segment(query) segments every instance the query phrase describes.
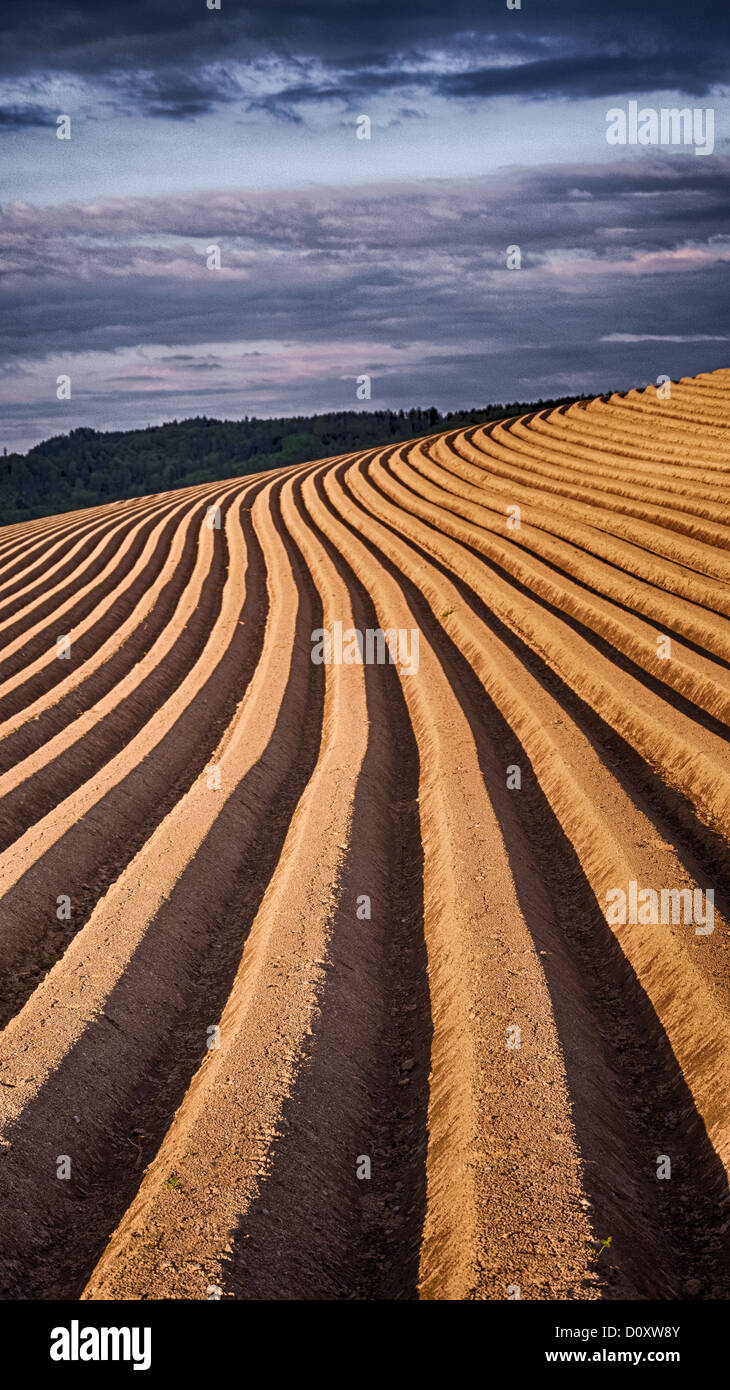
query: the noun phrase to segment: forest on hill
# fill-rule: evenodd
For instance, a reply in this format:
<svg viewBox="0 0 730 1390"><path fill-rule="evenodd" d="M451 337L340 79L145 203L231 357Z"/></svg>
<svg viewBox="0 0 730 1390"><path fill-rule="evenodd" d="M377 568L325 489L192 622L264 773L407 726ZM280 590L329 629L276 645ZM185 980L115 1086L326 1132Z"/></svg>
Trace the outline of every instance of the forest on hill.
<svg viewBox="0 0 730 1390"><path fill-rule="evenodd" d="M558 400L508 403L443 414L434 407L424 409L332 412L311 416L223 421L203 416L135 430L102 432L85 426L46 440L24 454L10 453L0 459L0 525L8 524L92 506L225 479L399 442L452 427L461 428L540 408L561 405L584 397L566 397Z"/></svg>

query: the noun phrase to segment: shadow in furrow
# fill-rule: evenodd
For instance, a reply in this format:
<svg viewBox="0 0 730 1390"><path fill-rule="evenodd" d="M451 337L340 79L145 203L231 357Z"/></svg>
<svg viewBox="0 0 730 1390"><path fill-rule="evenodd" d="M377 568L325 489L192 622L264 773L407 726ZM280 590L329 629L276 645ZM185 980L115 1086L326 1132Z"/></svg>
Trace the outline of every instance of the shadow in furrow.
<svg viewBox="0 0 730 1390"><path fill-rule="evenodd" d="M631 606L609 594L594 583L578 577L569 569L518 539L517 531L509 537L511 546L529 561L537 561L561 580L567 581L612 607L653 627L657 633L668 636L695 654L725 670L730 670L730 660L726 660L716 652L707 650L680 630L670 625L663 619L654 619L638 606ZM625 581L630 576L629 572L599 556L575 539L569 543L575 550L615 571ZM643 578L640 582L643 589L654 591L657 596L673 599L672 591L653 585ZM693 601L680 595L681 602L691 606ZM505 569L504 576L512 581L510 572ZM480 550L479 557L486 562L486 558ZM410 486L400 479L403 487ZM701 608L700 603L694 603L694 607ZM557 534L545 531L546 536ZM538 530L536 523L531 524ZM530 594L536 597L530 589Z"/></svg>
<svg viewBox="0 0 730 1390"><path fill-rule="evenodd" d="M224 1296L240 1299L416 1299L420 1246L425 1211L428 1086L431 1028L426 952L423 933L422 858L418 811L418 752L397 676L391 666L364 669L371 735L356 792L351 839L328 949L326 976L312 1037L293 1091L284 1106L282 1128L273 1148L272 1166L237 1233L224 1281ZM318 535L348 585L357 628L379 626L370 598L325 536ZM358 902L365 894L371 900L371 919L357 917ZM363 1159L370 1159L370 1178L356 1176Z"/></svg>
<svg viewBox="0 0 730 1390"><path fill-rule="evenodd" d="M411 548L456 587L466 604L555 699L588 740L621 787L663 837L674 846L678 855L698 886L715 889L715 908L730 920L730 851L723 837L698 820L690 803L663 780L634 748L562 679L549 664L495 614L459 575L426 552L416 542L408 541ZM369 485L388 501L375 481L369 477ZM484 564L483 557L474 551L473 556Z"/></svg>
<svg viewBox="0 0 730 1390"><path fill-rule="evenodd" d="M6 679L23 670L25 666L47 652L49 645L55 644L56 632L67 633L92 614L102 599L123 585L143 550L158 517L149 520L133 538L127 551L113 566L112 570L87 593L77 598L65 612L56 617L59 607L80 589L98 578L121 547L122 541L120 537L110 553L99 557L74 580L70 578L61 594L54 594L37 605L30 616L20 617L2 633L3 644L9 644L39 622L43 622L47 625L10 657L2 657L0 668L2 678ZM53 633L49 639L49 626Z"/></svg>
<svg viewBox="0 0 730 1390"><path fill-rule="evenodd" d="M229 646L199 692L150 753L57 840L0 901L0 1026L4 1026L26 1001L50 965L63 954L70 940L82 929L100 897L204 769L249 682L260 655L268 607L264 558L248 510L241 512L248 554L246 591L240 620ZM219 594L209 593L208 622L212 628L220 606L220 591L228 550L222 545L215 569L219 577ZM56 899L62 892L70 897L73 911L69 920L57 920ZM109 732L102 723L97 735L106 762ZM60 778L55 800L60 803L69 792ZM29 800L33 791L33 779L26 785ZM154 708L146 707L147 719L154 715ZM178 677L182 680L187 672L182 666Z"/></svg>
<svg viewBox="0 0 730 1390"><path fill-rule="evenodd" d="M684 570L688 575L701 580L707 585L716 585L718 593L722 592L722 581L704 571L676 558L665 556L639 540L636 536L630 537L619 531L613 530L605 524L611 513L609 508L587 503L583 504L594 508L595 517L578 518L579 526L593 529L599 534L613 539L621 544L642 552L652 561L668 561L676 568ZM525 481L524 486L530 486L541 495L534 499L531 505L542 506L549 511L560 511L560 505L572 499L558 494L552 494ZM593 558L600 558L603 563L612 567L625 578L634 576L627 564L601 556L597 556L590 548L574 537L570 543ZM486 477L481 485L487 490L490 471L489 466L475 463L459 454L457 446L455 453L464 464L480 468ZM697 607L715 615L720 611L698 597L684 600L694 603ZM548 518L539 528L562 541L561 532L553 530ZM651 526L661 532L662 525L649 518L628 518ZM470 481L455 468L452 476L464 482ZM674 590L670 587L665 587L662 591L673 598ZM445 464L433 459L445 470ZM685 536L685 540L692 541L692 536ZM490 455L484 455L486 461Z"/></svg>
<svg viewBox="0 0 730 1390"><path fill-rule="evenodd" d="M86 570L85 578L91 578L107 563L121 544L120 516L112 514L106 518L103 526L85 539L76 554L70 558L60 556L58 552L52 557L52 566L58 565L51 578L52 587L68 582L70 589L78 585L79 575ZM18 593L14 588L0 596L0 622L10 621L18 612L42 596L49 583L47 576L48 563L42 554L30 572L23 574ZM93 562L93 567L86 568L87 559L99 545L102 551ZM149 520L152 526L161 518L159 512L153 516L154 507L149 507ZM48 536L48 548L57 543L58 537ZM78 538L69 538L67 549L72 549ZM9 574L3 577L3 585L11 578ZM143 518L130 518L130 530L135 520ZM17 566L14 572L24 567L25 559L23 564ZM110 534L116 529L116 535Z"/></svg>
<svg viewBox="0 0 730 1390"><path fill-rule="evenodd" d="M722 1231L730 1203L726 1173L713 1147L655 1010L604 918L574 849L535 778L524 778L519 796L506 789L505 767L526 762L521 744L457 647L440 626L422 595L371 541L367 543L397 578L425 636L435 647L470 724L485 782L507 848L520 906L544 968L573 1104L572 1118L584 1167L584 1187L591 1204L595 1238L612 1237L611 1258L603 1268L605 1298L678 1298L689 1279L699 1279L703 1295L725 1299L730 1293L730 1259ZM672 1156L672 1181L657 1180L656 1159L660 1153Z"/></svg>
<svg viewBox="0 0 730 1390"><path fill-rule="evenodd" d="M641 526L651 527L658 536L664 530L688 544L697 542L706 547L721 547L721 533L713 530L722 524L699 514L672 508L671 503L657 500L649 495L642 500L620 492L604 493L605 501L589 494L602 490L594 483L581 484L577 479L551 476L535 470L534 465L539 462L529 451L529 444L520 436L514 436L527 450L517 449L518 458L507 465L520 474L521 478L511 480L541 494L544 503L554 498L553 506L568 502L593 511L597 528L625 540L618 532L611 531L605 523L615 514ZM687 563L674 561L690 572L711 579L703 569ZM650 554L657 555L649 546L632 541ZM527 425L532 421L526 417L522 422ZM474 447L480 449L478 442Z"/></svg>
<svg viewBox="0 0 730 1390"><path fill-rule="evenodd" d="M61 801L89 781L115 756L127 746L177 688L201 655L217 619L228 558L222 547L216 547L210 569L203 582L199 600L185 627L180 630L173 646L130 694L107 715L44 766L3 797L0 806L0 853L9 847L29 826L41 820ZM80 692L73 692L68 700L80 704Z"/></svg>
<svg viewBox="0 0 730 1390"><path fill-rule="evenodd" d="M316 762L321 730L324 686L321 669L309 661L309 634L322 618L318 600L307 585L301 560L291 557L302 602L297 617L295 657L272 738L262 758L241 781L148 929L104 1007L9 1131L10 1146L0 1151L0 1207L2 1211L0 1251L0 1298L77 1299L107 1242L133 1198L206 1051L207 1028L219 1020L234 979L248 933L280 854L291 817ZM57 1155L67 1154L73 1163L70 1181L56 1179ZM272 500L273 522L287 539Z"/></svg>
<svg viewBox="0 0 730 1390"><path fill-rule="evenodd" d="M122 645L70 692L0 742L0 771L4 772L47 741L116 686L150 648L172 618L181 596L194 569L198 538L196 517L190 524L178 565L145 618ZM131 585L120 592L111 609L94 624L90 631L74 641L70 666L77 671L89 657L94 657L112 630L118 632L140 600L155 583L162 570L172 542L176 519L171 528L163 534L148 566ZM36 700L50 692L67 673L55 659L0 700L0 718L5 719L25 710Z"/></svg>
<svg viewBox="0 0 730 1390"><path fill-rule="evenodd" d="M431 523L434 529L452 543L457 543L488 571L510 585L514 590L563 623L619 669L623 671L686 717L722 739L728 739L728 725L701 707L672 686L653 674L615 646L604 636L521 581L505 566L464 540L455 541L449 532L441 527L438 516L434 516ZM706 659L711 660L711 654L701 652Z"/></svg>

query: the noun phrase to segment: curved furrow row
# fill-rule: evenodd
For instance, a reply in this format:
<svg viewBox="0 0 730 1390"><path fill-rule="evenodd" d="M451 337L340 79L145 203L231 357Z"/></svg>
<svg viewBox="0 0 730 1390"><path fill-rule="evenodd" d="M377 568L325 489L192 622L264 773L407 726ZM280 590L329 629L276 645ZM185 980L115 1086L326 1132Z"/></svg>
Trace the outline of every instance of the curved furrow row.
<svg viewBox="0 0 730 1390"><path fill-rule="evenodd" d="M53 763L41 789L42 800L36 809L32 799L35 778L28 783L28 804L17 803L17 812L26 825L0 857L0 915L4 928L0 940L0 988L6 1017L28 993L42 971L86 919L95 902L114 879L131 846L133 851L204 769L239 697L240 681L252 672L265 619L265 605L262 601L263 560L255 537L251 538L249 560L254 572L252 589L244 588L243 562L247 552L239 520L248 489L240 489L221 531L202 529L202 567L209 572L198 655L191 661L173 647L172 681L160 690L158 681L148 679L148 690L160 703L129 710L136 732L123 722L121 738L110 719L88 734L89 777L80 779L72 757L53 784ZM56 921L55 902L61 894L70 900L69 917ZM62 737L73 741L72 724ZM257 480L248 486L253 493L262 485Z"/></svg>
<svg viewBox="0 0 730 1390"><path fill-rule="evenodd" d="M635 506L625 499L603 494L596 488L586 500L577 495L574 483L560 483L540 477L536 482L524 468L524 455L514 448L511 434L499 425L488 432L477 427L468 439L459 440L458 451L465 447L466 457L480 468L498 494L513 494L508 501L539 497L543 504L557 508L566 516L574 517L620 538L632 541L651 551L710 577L726 582L730 575L730 565L719 548L725 541L725 530L696 521L691 521L678 512L673 513L649 503ZM652 519L658 512L661 517L661 524Z"/></svg>
<svg viewBox="0 0 730 1390"><path fill-rule="evenodd" d="M567 847L574 846L575 865L571 874L558 876L559 902L575 894L574 932L566 944L564 912L545 895L545 879L554 876L554 824L539 866L529 865L536 848L529 840L511 854L510 861L526 918L554 954L562 955L558 973L572 966L569 952L579 949L604 986L606 968L617 971L616 955L596 908L607 885L635 872L655 876L660 849L662 881L691 884L694 876L664 841L657 841L651 824L626 795L618 808L616 783L576 726L566 727L560 703L537 685L494 632L485 629L463 605L463 594L438 567L432 567L424 551L410 552L407 544L419 538L397 511L353 468L348 479L357 502L393 528L381 543L401 574L411 574L412 591L430 606L430 625L443 627L477 677L476 700L484 704L478 685L515 734L510 755L503 723L504 752L488 740L491 792L512 825L516 841L525 838L514 797L504 793L505 773L516 764L531 769L530 786L540 788ZM688 1132L683 1177L703 1173L693 1196L701 1222L708 1219L705 1183L716 1196L725 1181L715 1150L730 1162L727 1108L723 1096L729 1074L727 985L723 1008L717 1009L718 961L707 974L686 956L687 946L678 936L669 949L676 952L673 982L667 979L670 958L659 963L656 952L661 930L638 951L626 951L635 981L645 990L639 997L644 1023L660 1041L666 1029L677 1051L681 1034L684 1074L679 1085L676 1065L670 1057L663 1066L665 1094L673 1094ZM629 1247L637 1254L633 1290L650 1287L651 1269L662 1263L667 1279L690 1236L681 1224L657 1242L650 1219L636 1250L636 1210L621 1210L626 1193L637 1180L636 1123L631 1107L646 1111L646 1039L630 1014L620 1032L628 1040L633 1019L632 1051L640 1057L638 1084L619 1058L602 1056L605 1004L591 976L580 988L587 998L586 1036L581 1049L580 1070L589 1064L606 1075L606 1082L585 1098L586 1112L580 1117L591 1131L591 1146L597 1155L612 1152L624 1172L616 1192L597 1186L605 1216L615 1230L624 1227L626 1271ZM576 983L570 993L570 1021L563 1019L566 1004L559 994L553 998L554 1015L564 1023L561 1039L566 1050L572 1038L579 992ZM708 1074L706 1054L697 1068L694 1029L698 1015L705 1019L709 1052L714 1051L717 1069ZM658 1221L656 1185L644 1179L643 1202ZM715 1128L716 1149L710 1147L698 1121L700 1112ZM617 1118L629 1087L633 1093L625 1130ZM617 1109L596 1110L596 1094L614 1095ZM457 572L472 584L469 564L460 563ZM665 1019L664 1002L668 993L673 1005ZM692 1090L695 1075L707 1091ZM638 854L636 846L652 848L649 855ZM652 1119L664 1124L660 1106ZM640 1142L652 1143L644 1132Z"/></svg>
<svg viewBox="0 0 730 1390"><path fill-rule="evenodd" d="M592 409L575 411L571 406L538 413L533 422L536 432L558 443L568 438L578 457L602 458L608 470L621 469L631 479L643 479L680 493L684 483L700 484L700 495L716 500L721 496L726 468L726 447L718 443L711 449L704 445L701 458L694 453L696 435L691 431L671 430L671 426L665 426L661 433L661 454L654 462L647 454L646 445L620 414L618 409L600 401L591 403Z"/></svg>
<svg viewBox="0 0 730 1390"><path fill-rule="evenodd" d="M545 499L534 491L493 482L487 491L484 487L484 473L478 462L479 456L468 438L462 436L455 438L453 455L444 449L441 437L428 447L428 455L450 479L450 486L455 490L467 485L477 490L466 494L481 499L481 504L501 515L503 527L518 496L521 519L524 514L538 527L569 542L579 543L586 553L599 556L615 567L624 569L629 576L638 576L671 593L679 594L725 616L730 615L730 601L726 583L700 573L679 559L673 560L667 552L669 547L659 543L662 554L655 554L647 542L649 538L632 528L626 532L610 531L602 514L594 515L591 508L583 507L578 515L575 509L562 502L558 507L553 499Z"/></svg>
<svg viewBox="0 0 730 1390"><path fill-rule="evenodd" d="M673 786L686 795L700 820L712 830L723 830L730 817L730 776L726 747L716 733L690 722L683 711L673 708L633 675L619 668L594 645L588 652L583 638L543 604L537 606L491 567L481 566L476 579L480 599L550 665L575 692L590 705ZM405 495L396 478L373 469L387 494L427 523L424 548L447 564L463 565L462 542L482 554L489 554L490 541L481 535L473 523L464 523L432 501L418 501L413 494ZM393 461L394 474L399 466Z"/></svg>
<svg viewBox="0 0 730 1390"><path fill-rule="evenodd" d="M480 505L456 501L439 487L424 482L418 477L409 468L411 458L418 461L417 446L405 460L397 457L390 461L393 474L408 485L420 503L426 497L456 515L457 521L448 525L449 534L467 536L462 521L468 521L469 543L525 591L589 628L657 680L665 680L683 695L687 694L702 708L726 722L730 709L727 687L718 683L718 667L702 653L676 642L673 661L668 665L658 653L659 641L666 630L648 626L641 618L621 613L615 602L620 587L609 573L608 588L614 599L610 602L586 588L585 579L591 573L590 564L580 567L576 558L572 567L582 577L580 584L555 570L559 567L533 558L507 537L501 517L498 521ZM711 629L701 618L694 626L695 639L712 646ZM724 659L728 653L727 631L716 622L717 644ZM654 608L666 618L671 615L667 601L654 597ZM566 551L565 545L559 553L554 546L551 555L561 561ZM539 548L550 557L550 545ZM521 523L519 531L521 541L524 529ZM631 591L624 589L627 599Z"/></svg>
<svg viewBox="0 0 730 1390"><path fill-rule="evenodd" d="M99 518L98 513L93 519L96 524L91 525L70 545L61 541L58 546L44 549L35 565L29 566L9 580L7 586L10 592L0 606L0 614L8 610L0 629L7 632L13 625L13 620L31 619L38 604L64 591L64 581L72 575L76 581L87 571L92 575L101 568L104 561L116 548L115 539L130 536L129 516L120 519L118 514ZM143 504L134 509L133 517L143 524L168 506L165 499L155 498L151 504L145 499Z"/></svg>
<svg viewBox="0 0 730 1390"><path fill-rule="evenodd" d="M66 659L70 669L58 679L64 669L53 664L58 660L55 647L0 685L0 756L3 771L34 750L104 694L129 672L165 629L180 601L190 604L184 596L203 557L204 538L199 505L193 504L176 520L177 509L157 523L131 573L123 593L111 595L107 602L98 605L86 619L68 634L71 655ZM113 609L114 624L111 629L105 615Z"/></svg>
<svg viewBox="0 0 730 1390"><path fill-rule="evenodd" d="M18 760L18 739L10 749L11 760L0 778L0 794L3 810L0 844L15 842L26 826L35 824L58 803L58 787L62 785L66 795L88 783L93 772L103 770L115 754L123 751L153 716L166 729L165 701L179 686L186 668L202 655L208 638L211 604L216 601L224 560L213 533L205 524L200 530L196 562L176 604L154 641L149 629L140 634L144 645L141 652L133 642L125 654L130 667L124 675L117 668L104 695L92 704L82 703L89 689L89 682L59 712L66 717L56 733L49 736L46 720L39 745ZM224 497L220 497L222 515L227 515ZM153 597L157 584L147 590Z"/></svg>
<svg viewBox="0 0 730 1390"><path fill-rule="evenodd" d="M325 678L321 744L317 761L293 814L281 854L249 932L243 958L218 1025L221 1042L197 1072L163 1144L90 1283L86 1296L117 1297L119 1277L139 1295L162 1274L179 1296L202 1296L204 1281L218 1281L239 1217L244 1216L256 1193L302 1048L314 1025L325 969L329 929L340 897L342 862L349 840L356 790L368 743L368 711L362 668L349 667ZM299 548L320 595L323 624L352 620L349 592L313 531L305 525L292 497L292 483L282 489L282 514L287 530ZM272 607L271 653L279 662L290 660L294 649L293 620L297 589ZM196 1233L168 1220L169 1204L164 1179L171 1170L178 1176ZM233 758L241 756L243 740L235 739L228 750ZM284 552L273 575L285 573ZM288 621L291 629L282 636L279 624ZM254 718L260 721L260 709L253 705Z"/></svg>
<svg viewBox="0 0 730 1390"><path fill-rule="evenodd" d="M728 1297L730 1264L723 1234L730 1215L730 839L730 629L727 417L730 371L674 383L666 400L653 387L392 446L7 527L0 540L0 1294L7 1298L439 1299Z"/></svg>
<svg viewBox="0 0 730 1390"><path fill-rule="evenodd" d="M72 541L80 536L99 519L99 506L51 518L42 518L31 523L19 523L2 528L8 539L0 543L0 556L6 561L0 568L0 574L10 578L25 570L29 565L37 563L38 556L55 555L64 542ZM150 498L142 498L126 505L135 509L149 505ZM103 508L103 512L110 512L110 508ZM108 519L110 525L113 518L110 514Z"/></svg>
<svg viewBox="0 0 730 1390"><path fill-rule="evenodd" d="M686 496L686 478L673 489L666 481L666 465L661 478L643 476L638 479L630 472L616 466L617 458L604 451L578 449L571 433L565 432L553 442L544 438L539 427L543 422L540 416L533 416L528 423L516 422L510 430L511 446L525 454L525 473L536 477L538 487L542 478L565 482L580 499L611 506L613 497L643 502L642 512L648 507L657 513L665 524L671 524L670 519L677 511L719 524L718 537L725 538L727 529L727 497L716 488L710 496L703 496L703 488L693 485L691 498ZM595 485L597 476L601 481L600 492ZM691 527L687 534L695 534Z"/></svg>
<svg viewBox="0 0 730 1390"><path fill-rule="evenodd" d="M585 404L559 407L548 418L580 440L585 431L593 442L610 456L628 460L635 466L639 458L641 470L656 473L670 467L672 472L693 474L697 470L704 471L714 483L722 481L718 474L724 470L727 448L720 417L715 419L715 428L707 423L699 432L695 423L682 419L670 401L661 401L649 391L639 398L636 412L631 408L631 394L590 401Z"/></svg>
<svg viewBox="0 0 730 1390"><path fill-rule="evenodd" d="M574 580L586 591L608 599L616 609L629 611L656 621L663 632L670 630L726 663L730 655L727 625L721 617L679 596L669 585L671 570L643 561L642 553L627 545L621 549L622 566L617 565L617 548L608 545L586 527L562 525L556 513L550 518L549 527L544 515L532 508L521 510L519 529L507 528L505 513L485 501L484 492L469 483L457 483L453 474L436 464L417 446L413 446L403 460L458 500L449 504L462 507L465 499L473 500L481 527L494 533L513 550L525 550L534 553L557 574ZM676 570L677 576L682 581L684 572Z"/></svg>
<svg viewBox="0 0 730 1390"><path fill-rule="evenodd" d="M235 963L245 932L234 896L242 888L239 849L271 863L271 847L261 832L282 836L286 822L278 799L290 801L288 778L296 779L302 727L306 727L309 672L305 666L294 686L290 667L298 602L295 576L282 565L281 543L269 514L270 483L254 504L251 536L261 551L272 605L255 668L209 760L219 775L199 773L98 902L82 929L3 1034L4 1085L17 1075L11 1090L3 1092L3 1135L7 1150L0 1174L9 1184L21 1183L28 1156L41 1141L49 1154L64 1143L80 1156L81 1187L59 1204L56 1183L46 1185L47 1214L31 1242L38 1281L33 1296L73 1296L109 1228L109 1199L119 1207L118 1175L108 1169L110 1147L128 1188L139 1178L137 1143L145 1149L175 1108L166 1084L179 1087L185 1073L205 1053L212 998L193 1001L201 975L219 993ZM244 574L249 587L252 556L234 513L229 514L230 569L220 617L212 633L216 658L231 640L231 626L244 611ZM82 1202L88 1229L81 1245L57 1267L47 1257L78 1202ZM28 1253L28 1236L22 1225L6 1239L6 1279L14 1280ZM23 1071L25 1054L43 1052L33 1078L21 1079L11 1064ZM144 1090L143 1126L130 1123ZM209 903L211 886L231 901ZM192 1036L187 1012L197 1013L197 1036ZM83 1128L76 1133L69 1123L75 1111ZM235 903L232 923L220 910ZM260 721L261 701L265 701L268 719ZM197 879L206 869L207 890Z"/></svg>

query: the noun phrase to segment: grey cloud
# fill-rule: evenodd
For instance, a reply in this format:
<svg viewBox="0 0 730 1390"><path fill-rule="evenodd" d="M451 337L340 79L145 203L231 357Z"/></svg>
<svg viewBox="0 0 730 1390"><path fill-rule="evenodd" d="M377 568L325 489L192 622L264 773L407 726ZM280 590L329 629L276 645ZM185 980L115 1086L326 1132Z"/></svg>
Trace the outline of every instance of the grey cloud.
<svg viewBox="0 0 730 1390"><path fill-rule="evenodd" d="M146 423L155 397L163 417L195 412L196 376L209 414L310 412L350 403L353 374L374 371L374 399L395 407L434 403L440 407L605 389L721 366L725 353L722 316L730 239L716 235L727 219L729 161L717 161L709 172L678 159L661 165L517 171L488 179L291 194L216 195L110 201L99 205L8 209L0 218L0 235L9 250L3 281L0 360L32 371L50 393L63 354L108 353L92 390L75 383L72 410L88 425ZM171 369L170 384L147 381L143 360L155 344L170 350L153 364ZM224 271L207 271L202 250L213 239L222 245ZM522 246L524 270L506 272L505 248L516 242ZM43 428L27 405L23 438ZM197 344L229 344L229 355L210 348L194 354ZM127 363L128 378L119 369L119 354L140 349ZM9 416L19 437L23 409ZM72 414L55 405L62 421Z"/></svg>

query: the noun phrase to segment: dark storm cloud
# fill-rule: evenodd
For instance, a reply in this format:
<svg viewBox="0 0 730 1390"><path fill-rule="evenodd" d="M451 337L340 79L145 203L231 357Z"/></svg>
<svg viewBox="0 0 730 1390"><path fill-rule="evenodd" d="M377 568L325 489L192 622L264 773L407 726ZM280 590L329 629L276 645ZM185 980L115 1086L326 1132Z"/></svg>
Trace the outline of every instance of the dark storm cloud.
<svg viewBox="0 0 730 1390"><path fill-rule="evenodd" d="M10 130L17 130L35 127L48 127L55 124L57 113L41 107L32 105L22 106L10 106L0 107L0 127Z"/></svg>
<svg viewBox="0 0 730 1390"><path fill-rule="evenodd" d="M142 73L135 76L131 84L126 76L116 77L112 85L123 105L138 104L147 115L185 120L207 114L223 102L239 95L237 85L224 70L218 68L201 72L187 72L163 66L159 71Z"/></svg>
<svg viewBox="0 0 730 1390"><path fill-rule="evenodd" d="M577 95L596 96L640 90L677 90L700 96L727 77L727 11L724 3L700 0L687 12L655 0L640 5L624 0L605 6L576 6L575 0L530 0L521 11L508 10L503 0L425 0L415 7L411 0L369 0L365 3L324 0L233 5L225 0L221 11L207 11L201 1L184 7L169 0L30 0L26 5L6 6L1 23L4 73L17 77L47 73L71 73L108 82L133 110L159 117L203 115L215 105L241 99L255 107L292 118L299 107L327 99L348 103L406 88L472 101L510 95L531 98ZM254 72L273 57L297 64L301 80L282 79L281 90L262 95L246 88L245 67ZM466 71L450 71L443 55L468 64ZM213 82L205 69L218 64L218 76ZM242 64L245 74L239 83L232 70Z"/></svg>
<svg viewBox="0 0 730 1390"><path fill-rule="evenodd" d="M690 63L682 52L665 51L635 54L625 53L614 56L583 52L560 58L527 62L508 68L479 69L437 78L436 89L444 96L476 99L500 96L543 97L598 97L620 92L643 90L660 91L680 91L697 96L705 95L714 85L725 81L727 74L727 58L720 50L694 54Z"/></svg>
<svg viewBox="0 0 730 1390"><path fill-rule="evenodd" d="M177 61L182 53L206 62L226 52L233 40L242 46L313 55L340 65L358 55L356 65L370 66L392 53L394 44L404 53L416 52L460 35L495 35L528 46L542 41L567 42L591 34L617 45L660 43L673 35L677 50L726 38L727 10L723 0L695 0L689 15L686 6L658 0L615 0L611 4L577 7L573 0L525 0L524 10L510 12L502 0L421 0L416 7L411 0L306 0L276 0L234 4L224 0L221 12L208 12L202 2L184 5L165 0L30 0L3 8L4 67L17 71L43 65L79 72L106 62L120 67L133 65L143 52Z"/></svg>

